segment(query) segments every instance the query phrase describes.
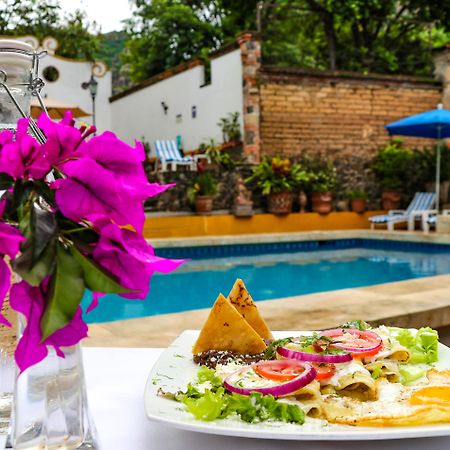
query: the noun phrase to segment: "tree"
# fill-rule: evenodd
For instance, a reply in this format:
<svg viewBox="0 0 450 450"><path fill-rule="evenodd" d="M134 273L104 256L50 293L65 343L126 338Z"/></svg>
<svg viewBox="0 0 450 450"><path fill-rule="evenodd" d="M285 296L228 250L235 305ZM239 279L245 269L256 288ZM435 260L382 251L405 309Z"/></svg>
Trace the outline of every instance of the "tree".
<svg viewBox="0 0 450 450"><path fill-rule="evenodd" d="M99 45L98 37L88 29L91 27L96 29L95 24L88 23L85 13L78 10L71 14L63 16L57 0L2 0L2 7L0 11L0 35L14 36L33 35L40 39L50 36L55 37L60 44L56 54L67 57L92 60Z"/></svg>
<svg viewBox="0 0 450 450"><path fill-rule="evenodd" d="M450 3L437 0L276 0L264 0L261 13L263 52L263 63L284 66L296 66L320 69L334 69L368 72L424 74L431 74L431 47L444 43L450 38ZM236 35L243 31L256 28L256 16L257 0L210 0L133 0L136 7L133 18L128 22L129 40L127 44L128 52L124 60L129 63L134 81L140 80L193 57L204 57L209 51L235 39Z"/></svg>
<svg viewBox="0 0 450 450"><path fill-rule="evenodd" d="M207 15L209 2L193 2L178 0L154 0L150 2L143 0L135 0L136 11L133 18L127 22L127 30L130 35L123 61L131 65L131 76L134 81L138 81L176 65L184 61L207 54L211 49L218 48L223 41L223 36L214 11ZM204 3L205 10L196 4Z"/></svg>

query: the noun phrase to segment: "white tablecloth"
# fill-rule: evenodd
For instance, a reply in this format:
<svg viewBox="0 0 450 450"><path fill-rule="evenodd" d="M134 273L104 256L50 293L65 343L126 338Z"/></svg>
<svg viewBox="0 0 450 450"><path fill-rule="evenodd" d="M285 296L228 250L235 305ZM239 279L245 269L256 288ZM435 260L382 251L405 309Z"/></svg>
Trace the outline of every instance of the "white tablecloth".
<svg viewBox="0 0 450 450"><path fill-rule="evenodd" d="M90 407L100 438L103 450L230 450L236 448L243 450L264 450L268 449L283 450L297 449L308 450L386 450L390 449L407 450L450 450L450 437L442 438L413 439L390 441L356 442L313 442L279 441L239 438L210 435L185 431L149 421L145 417L143 397L144 387L151 368L163 349L85 348L84 355L86 377ZM0 449L3 449L4 439L0 438Z"/></svg>

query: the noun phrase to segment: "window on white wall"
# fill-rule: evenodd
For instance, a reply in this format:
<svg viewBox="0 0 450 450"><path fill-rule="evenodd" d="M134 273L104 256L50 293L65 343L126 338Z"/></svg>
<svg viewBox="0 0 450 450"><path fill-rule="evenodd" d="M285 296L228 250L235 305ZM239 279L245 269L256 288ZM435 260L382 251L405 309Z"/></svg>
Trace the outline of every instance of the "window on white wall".
<svg viewBox="0 0 450 450"><path fill-rule="evenodd" d="M203 70L203 81L200 86L200 87L204 87L210 85L212 82L211 63L212 62L208 59L203 61L203 66L202 64Z"/></svg>

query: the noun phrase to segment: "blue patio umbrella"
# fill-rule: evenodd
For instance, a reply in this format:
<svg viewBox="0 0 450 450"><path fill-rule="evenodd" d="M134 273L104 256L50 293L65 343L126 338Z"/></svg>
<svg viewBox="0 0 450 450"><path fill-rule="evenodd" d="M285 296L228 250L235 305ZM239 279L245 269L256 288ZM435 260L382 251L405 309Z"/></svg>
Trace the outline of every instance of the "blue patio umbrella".
<svg viewBox="0 0 450 450"><path fill-rule="evenodd" d="M442 139L450 137L450 110L443 109L442 104L439 104L437 109L425 112L405 118L387 125L386 128L390 135L397 135L437 139L436 182L436 209L439 209L439 205L440 165Z"/></svg>

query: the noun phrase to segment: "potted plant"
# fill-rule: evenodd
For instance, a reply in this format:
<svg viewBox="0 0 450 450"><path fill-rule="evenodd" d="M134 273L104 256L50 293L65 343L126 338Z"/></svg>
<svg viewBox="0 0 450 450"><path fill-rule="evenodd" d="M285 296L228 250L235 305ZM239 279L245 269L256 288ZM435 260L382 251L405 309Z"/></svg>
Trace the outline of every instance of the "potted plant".
<svg viewBox="0 0 450 450"><path fill-rule="evenodd" d="M382 209L387 210L398 209L400 206L400 195L401 189L405 182L404 178L413 155L411 150L402 147L402 141L398 139L393 139L388 145L380 149L376 155L373 167L375 174L379 180L382 188Z"/></svg>
<svg viewBox="0 0 450 450"><path fill-rule="evenodd" d="M318 167L312 176L312 211L321 214L327 214L332 211L333 194L332 192L336 185L337 180L336 175L336 169L330 161L324 164L322 162L322 167Z"/></svg>
<svg viewBox="0 0 450 450"><path fill-rule="evenodd" d="M221 128L224 143L234 143L230 146L232 146L241 139L241 125L239 119L239 112L232 113L228 113L228 117L224 117L220 119L217 125Z"/></svg>
<svg viewBox="0 0 450 450"><path fill-rule="evenodd" d="M189 188L187 193L189 202L195 205L195 209L198 214L207 214L211 212L213 208L213 200L215 195L217 194L218 188L217 182L214 176L211 172L202 172L195 178L193 186Z"/></svg>
<svg viewBox="0 0 450 450"><path fill-rule="evenodd" d="M310 176L302 167L300 164L292 164L290 160L278 156L273 157L266 157L258 164L253 169L253 174L245 181L250 182L256 182L256 187L261 189L263 195L267 196L268 212L275 214L287 214L292 211L293 195L293 190L299 185L309 180Z"/></svg>
<svg viewBox="0 0 450 450"><path fill-rule="evenodd" d="M359 190L353 190L348 193L347 196L350 202L352 211L358 213L363 213L366 209L367 194L363 191Z"/></svg>

